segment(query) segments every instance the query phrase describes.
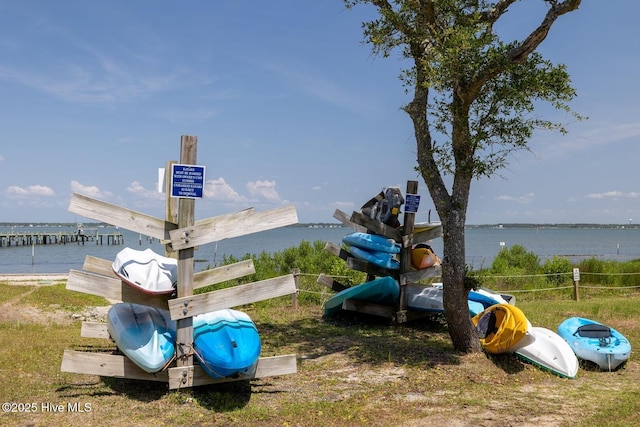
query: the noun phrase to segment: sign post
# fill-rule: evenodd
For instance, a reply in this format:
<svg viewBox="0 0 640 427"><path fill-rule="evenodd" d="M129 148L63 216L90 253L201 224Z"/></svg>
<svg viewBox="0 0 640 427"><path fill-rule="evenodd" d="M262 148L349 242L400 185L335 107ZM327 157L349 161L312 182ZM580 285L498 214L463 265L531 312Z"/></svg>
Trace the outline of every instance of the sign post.
<svg viewBox="0 0 640 427"><path fill-rule="evenodd" d="M578 286L580 279L580 273L579 268L574 268L573 271L573 283L574 297L574 301L579 301L579 291Z"/></svg>

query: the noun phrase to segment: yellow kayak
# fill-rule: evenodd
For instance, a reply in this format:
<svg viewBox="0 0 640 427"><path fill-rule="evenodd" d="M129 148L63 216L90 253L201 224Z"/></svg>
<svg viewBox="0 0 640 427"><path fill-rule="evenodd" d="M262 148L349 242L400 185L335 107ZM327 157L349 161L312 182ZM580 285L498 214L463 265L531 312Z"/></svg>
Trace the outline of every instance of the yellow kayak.
<svg viewBox="0 0 640 427"><path fill-rule="evenodd" d="M531 343L535 340L533 333L533 328L523 312L516 306L509 304L496 304L486 309L472 318L472 322L476 327L480 335L480 340L483 347L487 352L494 354L513 352Z"/></svg>

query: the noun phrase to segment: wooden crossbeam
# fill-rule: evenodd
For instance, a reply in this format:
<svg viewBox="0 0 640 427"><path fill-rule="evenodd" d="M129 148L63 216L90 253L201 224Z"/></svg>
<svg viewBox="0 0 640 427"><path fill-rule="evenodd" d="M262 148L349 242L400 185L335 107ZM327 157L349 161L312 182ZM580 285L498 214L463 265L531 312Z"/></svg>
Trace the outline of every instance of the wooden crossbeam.
<svg viewBox="0 0 640 427"><path fill-rule="evenodd" d="M86 338L92 338L109 339L110 335L107 328L107 324L102 322L90 322L86 321L82 323L80 336Z"/></svg>
<svg viewBox="0 0 640 427"><path fill-rule="evenodd" d="M350 221L361 226L365 227L370 232L384 236L392 239L397 242L402 242L402 236L399 230L391 227L381 222L368 217L360 212L354 211L351 216Z"/></svg>
<svg viewBox="0 0 640 427"><path fill-rule="evenodd" d="M64 350L61 366L61 372L81 374L162 382L169 382L169 389L174 389L235 381L247 380L280 375L293 374L297 372L296 355L287 355L259 358L255 374L251 376L240 376L236 378L228 378L216 379L211 377L198 365L171 368L157 373L146 373L125 356L113 354Z"/></svg>
<svg viewBox="0 0 640 427"><path fill-rule="evenodd" d="M336 292L340 292L341 291L349 288L349 287L342 284L330 277L322 273L318 276L317 283L321 284L327 287Z"/></svg>
<svg viewBox="0 0 640 427"><path fill-rule="evenodd" d="M254 376L240 376L236 378L227 378L215 379L210 376L198 365L172 368L168 369L169 383L169 389L176 389L204 385L246 380L297 373L296 355L283 355L278 356L259 358Z"/></svg>
<svg viewBox="0 0 640 427"><path fill-rule="evenodd" d="M191 226L169 231L172 248L176 251L230 238L242 236L298 223L298 219L295 206L291 205L262 212L255 212L251 209L228 215L224 215L200 221Z"/></svg>
<svg viewBox="0 0 640 427"><path fill-rule="evenodd" d="M153 295L143 293L129 285L125 284L119 279L82 271L74 270L70 270L66 285L66 289L90 294L104 297L110 300L117 301L136 303L159 308L167 309L167 305L168 295Z"/></svg>
<svg viewBox="0 0 640 427"><path fill-rule="evenodd" d="M367 232L367 228L358 224L351 222L351 216L340 210L336 209L333 215L334 218L337 219L345 225L353 229L358 232Z"/></svg>
<svg viewBox="0 0 640 427"><path fill-rule="evenodd" d="M91 352L84 352L72 350L65 350L63 356L61 367L61 371L73 373L95 375L109 377L168 382L168 373L165 371L153 374L145 372L123 355L119 355Z"/></svg>
<svg viewBox="0 0 640 427"><path fill-rule="evenodd" d="M96 200L89 197L74 193L71 198L68 210L73 213L98 221L106 223L140 233L162 240L169 240L169 230L177 228L177 225L154 217L143 213L138 212L105 202Z"/></svg>
<svg viewBox="0 0 640 427"><path fill-rule="evenodd" d="M287 275L274 278L210 292L202 294L173 299L169 301L169 307L170 315L173 320L177 320L191 317L209 312L227 308L239 306L295 293L297 291L293 275Z"/></svg>
<svg viewBox="0 0 640 427"><path fill-rule="evenodd" d="M360 300L348 299L343 300L342 308L343 310L354 311L362 313L374 315L391 319L395 318L395 308L391 306L383 305L365 301Z"/></svg>
<svg viewBox="0 0 640 427"><path fill-rule="evenodd" d="M420 243L424 243L433 240L433 239L441 237L442 233L442 229L440 225L433 225L412 234L406 235L403 236L403 247L409 247L415 244Z"/></svg>

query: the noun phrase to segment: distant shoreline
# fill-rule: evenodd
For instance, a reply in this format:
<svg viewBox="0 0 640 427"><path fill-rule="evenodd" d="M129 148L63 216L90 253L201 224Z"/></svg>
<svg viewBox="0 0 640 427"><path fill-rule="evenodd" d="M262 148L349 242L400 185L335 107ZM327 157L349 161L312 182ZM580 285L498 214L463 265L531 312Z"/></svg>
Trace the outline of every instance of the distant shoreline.
<svg viewBox="0 0 640 427"><path fill-rule="evenodd" d="M66 281L68 278L68 273L34 273L24 274L17 273L13 274L0 274L0 283L4 282L8 282L12 284L19 283L46 282L59 281Z"/></svg>

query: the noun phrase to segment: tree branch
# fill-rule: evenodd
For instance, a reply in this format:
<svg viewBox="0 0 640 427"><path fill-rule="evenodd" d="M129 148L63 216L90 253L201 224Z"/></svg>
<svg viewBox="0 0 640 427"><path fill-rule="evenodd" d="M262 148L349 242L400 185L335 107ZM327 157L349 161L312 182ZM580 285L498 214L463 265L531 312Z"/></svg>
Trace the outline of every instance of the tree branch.
<svg viewBox="0 0 640 427"><path fill-rule="evenodd" d="M515 63L520 63L531 53L535 50L546 37L552 25L558 17L572 11L577 9L581 3L581 0L567 0L563 1L553 0L544 0L551 5L551 6L540 25L520 44L512 49L507 55L508 60Z"/></svg>

